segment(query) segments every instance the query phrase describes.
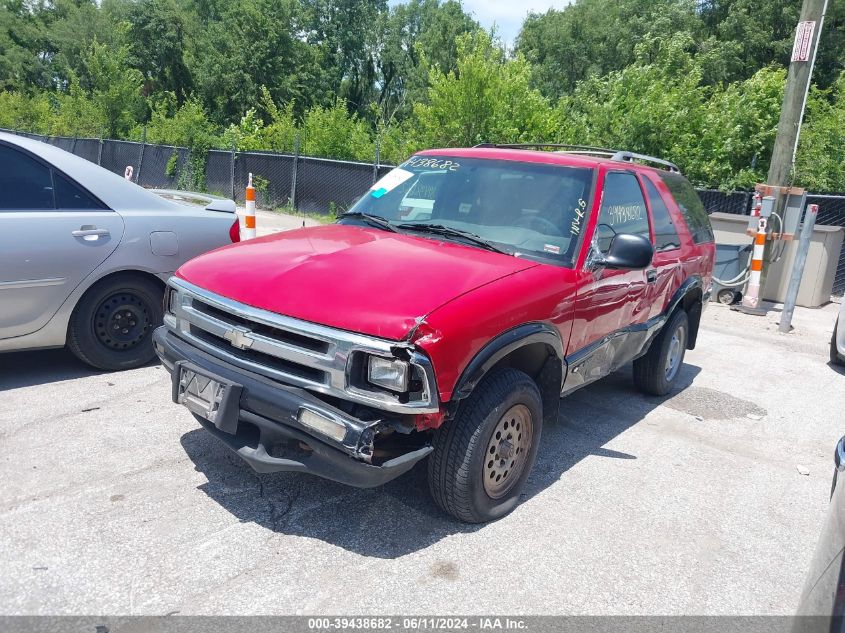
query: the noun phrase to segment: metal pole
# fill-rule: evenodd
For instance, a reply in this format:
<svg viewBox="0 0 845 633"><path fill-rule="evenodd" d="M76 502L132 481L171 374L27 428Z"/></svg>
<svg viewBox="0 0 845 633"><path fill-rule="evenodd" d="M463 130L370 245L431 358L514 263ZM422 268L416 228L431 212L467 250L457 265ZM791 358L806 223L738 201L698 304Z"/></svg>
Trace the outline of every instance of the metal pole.
<svg viewBox="0 0 845 633"><path fill-rule="evenodd" d="M818 204L812 204L807 206L791 276L789 283L779 326L779 331L785 333L789 332L791 328L791 323L807 258L809 247L819 208Z"/></svg>
<svg viewBox="0 0 845 633"><path fill-rule="evenodd" d="M146 126L144 126L142 130L142 137L141 146L136 177L135 182L140 185L141 181L141 173L143 162L144 153L146 142Z"/></svg>
<svg viewBox="0 0 845 633"><path fill-rule="evenodd" d="M297 210L296 203L296 194L297 174L298 160L300 149L300 133L297 131L294 142L294 153L292 171L292 179L290 199L290 205L293 210Z"/></svg>
<svg viewBox="0 0 845 633"><path fill-rule="evenodd" d="M376 137L375 146L375 155L373 175L373 185L377 182L378 178L378 174L380 159L380 144L379 139L380 138Z"/></svg>
<svg viewBox="0 0 845 633"><path fill-rule="evenodd" d="M230 186L232 200L235 200L235 156L236 146L233 141L231 152L230 178L231 188Z"/></svg>
<svg viewBox="0 0 845 633"><path fill-rule="evenodd" d="M102 153L103 149L103 136L102 132L101 132L98 149L97 162L97 166L101 166Z"/></svg>

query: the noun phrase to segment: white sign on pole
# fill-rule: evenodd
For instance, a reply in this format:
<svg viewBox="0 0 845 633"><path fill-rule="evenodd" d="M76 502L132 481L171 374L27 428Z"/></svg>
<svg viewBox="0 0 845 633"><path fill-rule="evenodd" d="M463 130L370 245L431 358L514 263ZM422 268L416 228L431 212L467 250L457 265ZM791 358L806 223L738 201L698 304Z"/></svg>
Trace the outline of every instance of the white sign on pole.
<svg viewBox="0 0 845 633"><path fill-rule="evenodd" d="M803 21L798 23L791 58L791 62L804 62L809 61L810 52L816 21Z"/></svg>

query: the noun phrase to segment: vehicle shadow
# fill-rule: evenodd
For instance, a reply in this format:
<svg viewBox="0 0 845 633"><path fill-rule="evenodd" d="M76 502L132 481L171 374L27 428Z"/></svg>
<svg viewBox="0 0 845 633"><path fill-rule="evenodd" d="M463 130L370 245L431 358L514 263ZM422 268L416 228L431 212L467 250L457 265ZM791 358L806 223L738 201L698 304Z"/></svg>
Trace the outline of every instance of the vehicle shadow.
<svg viewBox="0 0 845 633"><path fill-rule="evenodd" d="M181 443L187 455L208 481L197 488L243 522L253 522L279 533L318 539L367 557L395 558L424 549L450 535L478 531L485 526L463 524L446 515L434 504L428 492L425 463L420 464L407 474L379 488L361 490L306 475L292 473L258 474L207 432L200 428L182 435ZM613 459L637 459L634 455L603 448L607 443L640 421L652 410L677 393L661 398L645 396L634 388L628 367L563 399L558 423L544 427L540 453L522 500L542 492L582 459L590 455ZM684 364L679 375L681 390L690 386L700 371L700 367Z"/></svg>
<svg viewBox="0 0 845 633"><path fill-rule="evenodd" d="M87 366L65 349L42 350L15 352L0 354L0 391L38 385L90 376L105 373Z"/></svg>

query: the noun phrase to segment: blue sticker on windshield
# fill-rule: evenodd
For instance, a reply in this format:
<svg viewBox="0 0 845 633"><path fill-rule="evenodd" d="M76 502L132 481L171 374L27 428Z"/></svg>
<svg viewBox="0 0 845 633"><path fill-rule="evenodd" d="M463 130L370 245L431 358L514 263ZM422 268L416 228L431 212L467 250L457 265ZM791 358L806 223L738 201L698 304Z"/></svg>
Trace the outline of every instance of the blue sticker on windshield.
<svg viewBox="0 0 845 633"><path fill-rule="evenodd" d="M371 192L372 197L376 198L380 198L381 197L387 193L387 189L383 187L378 189Z"/></svg>

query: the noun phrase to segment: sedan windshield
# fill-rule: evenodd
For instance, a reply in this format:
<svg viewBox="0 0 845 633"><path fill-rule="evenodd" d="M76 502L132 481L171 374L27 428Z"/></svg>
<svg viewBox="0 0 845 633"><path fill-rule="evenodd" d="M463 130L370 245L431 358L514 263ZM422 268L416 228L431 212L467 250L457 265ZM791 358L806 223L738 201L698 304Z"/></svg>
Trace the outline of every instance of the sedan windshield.
<svg viewBox="0 0 845 633"><path fill-rule="evenodd" d="M385 219L399 231L450 240L570 267L582 228L593 179L592 169L535 163L442 156L414 156L379 180L350 210L348 220L376 225L374 219Z"/></svg>

